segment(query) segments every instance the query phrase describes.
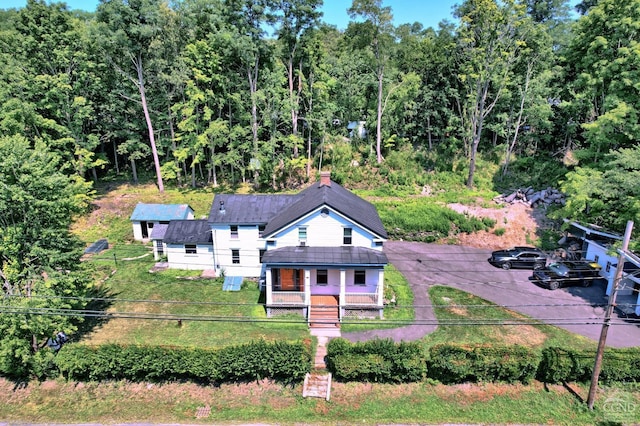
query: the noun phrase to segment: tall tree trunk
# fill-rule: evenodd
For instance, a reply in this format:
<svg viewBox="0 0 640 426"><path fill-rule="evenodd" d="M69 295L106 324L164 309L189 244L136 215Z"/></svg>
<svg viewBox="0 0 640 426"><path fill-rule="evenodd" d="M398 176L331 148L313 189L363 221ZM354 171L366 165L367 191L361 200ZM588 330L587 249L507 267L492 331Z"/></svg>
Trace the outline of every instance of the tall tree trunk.
<svg viewBox="0 0 640 426"><path fill-rule="evenodd" d="M144 83L142 59L141 55L138 55L135 63L138 76L138 80L137 83L141 98L141 101L148 129L149 137L157 179L157 183L159 192L164 193L164 187L162 179L159 159L155 141L155 137L147 103Z"/></svg>
<svg viewBox="0 0 640 426"><path fill-rule="evenodd" d="M382 96L383 94L383 77L384 73L381 69L378 74L378 98L377 113L376 136L376 148L377 162L378 164L382 163L383 158L381 152L381 124L383 104Z"/></svg>
<svg viewBox="0 0 640 426"><path fill-rule="evenodd" d="M114 157L114 161L116 169L116 173L118 174L120 173L119 168L118 155L116 143L114 138L112 141L112 142Z"/></svg>
<svg viewBox="0 0 640 426"><path fill-rule="evenodd" d="M257 58L252 68L247 68L247 73L250 90L251 106L251 124L253 143L253 152L252 152L254 163L254 186L259 186L259 172L257 163L259 151L258 140L258 128L257 105L256 95L257 93L257 78L259 62Z"/></svg>
<svg viewBox="0 0 640 426"><path fill-rule="evenodd" d="M137 173L136 164L134 159L130 158L130 162L132 170L132 177L134 184L138 185L138 178Z"/></svg>

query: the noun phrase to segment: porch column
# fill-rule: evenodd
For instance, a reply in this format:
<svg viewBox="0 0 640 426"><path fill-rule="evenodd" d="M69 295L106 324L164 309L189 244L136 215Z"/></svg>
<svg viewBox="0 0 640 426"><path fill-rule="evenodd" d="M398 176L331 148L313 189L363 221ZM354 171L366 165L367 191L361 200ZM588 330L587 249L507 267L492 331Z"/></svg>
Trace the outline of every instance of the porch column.
<svg viewBox="0 0 640 426"><path fill-rule="evenodd" d="M346 304L346 269L340 269L340 279L339 302L339 313L340 319L341 321L344 313L344 307Z"/></svg>
<svg viewBox="0 0 640 426"><path fill-rule="evenodd" d="M309 307L311 303L311 277L310 279L311 272L309 269L305 269L304 272L304 303L306 307Z"/></svg>
<svg viewBox="0 0 640 426"><path fill-rule="evenodd" d="M378 272L378 283L377 287L378 291L377 298L378 298L377 302L378 306L383 306L384 300L384 269L380 269Z"/></svg>
<svg viewBox="0 0 640 426"><path fill-rule="evenodd" d="M271 268L267 268L265 272L265 276L266 296L266 305L269 306L272 304L272 272Z"/></svg>

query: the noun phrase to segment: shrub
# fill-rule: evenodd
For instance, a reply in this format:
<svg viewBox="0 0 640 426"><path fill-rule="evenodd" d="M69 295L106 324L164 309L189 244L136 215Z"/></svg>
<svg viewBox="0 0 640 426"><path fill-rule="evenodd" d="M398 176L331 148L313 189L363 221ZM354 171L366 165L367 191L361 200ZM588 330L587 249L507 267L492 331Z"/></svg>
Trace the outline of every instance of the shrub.
<svg viewBox="0 0 640 426"><path fill-rule="evenodd" d="M537 374L538 379L547 383L559 383L568 381L583 382L590 381L595 361L595 352L584 350L580 351L554 347L542 350L542 357ZM640 381L640 349L636 348L629 349L605 349L600 376L601 380L610 382L621 381Z"/></svg>
<svg viewBox="0 0 640 426"><path fill-rule="evenodd" d="M404 342L397 344L389 339L377 339L361 343L352 344L341 337L330 341L327 347L327 367L332 373L336 380L393 383L402 383L419 381L425 378L426 368L425 357L421 349L416 343Z"/></svg>
<svg viewBox="0 0 640 426"><path fill-rule="evenodd" d="M510 383L521 382L526 384L534 378L538 367L539 357L532 349L517 345L507 346L498 345L490 346L466 346L443 344L434 346L430 349L428 367L429 377L446 384L469 382L505 382Z"/></svg>
<svg viewBox="0 0 640 426"><path fill-rule="evenodd" d="M55 363L60 373L69 380L88 381L115 380L148 381L164 381L187 380L198 382L227 382L256 380L268 378L287 383L301 381L306 373L310 371L311 363L310 350L301 343L287 343L283 342L267 343L262 340L245 345L229 347L215 351L199 349L135 346L107 345L92 347L80 345L65 345L55 358Z"/></svg>

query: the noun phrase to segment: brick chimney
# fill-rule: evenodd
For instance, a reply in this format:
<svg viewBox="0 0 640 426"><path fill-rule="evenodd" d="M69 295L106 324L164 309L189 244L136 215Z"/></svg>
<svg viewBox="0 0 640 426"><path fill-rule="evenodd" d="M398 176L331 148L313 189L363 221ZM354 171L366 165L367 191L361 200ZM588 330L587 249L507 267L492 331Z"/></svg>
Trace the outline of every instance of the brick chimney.
<svg viewBox="0 0 640 426"><path fill-rule="evenodd" d="M331 175L330 171L321 171L320 174L320 186L326 186L330 187L331 185L331 181L330 179Z"/></svg>

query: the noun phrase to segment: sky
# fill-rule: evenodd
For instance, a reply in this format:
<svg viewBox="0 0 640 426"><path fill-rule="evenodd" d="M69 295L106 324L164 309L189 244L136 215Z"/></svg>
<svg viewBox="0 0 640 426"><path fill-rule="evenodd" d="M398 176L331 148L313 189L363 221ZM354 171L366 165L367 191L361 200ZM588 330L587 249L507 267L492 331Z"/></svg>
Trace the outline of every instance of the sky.
<svg viewBox="0 0 640 426"><path fill-rule="evenodd" d="M452 7L456 4L462 3L463 0L383 0L383 6L390 6L394 17L394 25L418 22L422 23L425 28L430 27L437 28L439 23L446 19L455 22L452 16ZM349 21L349 17L346 10L351 6L351 0L324 0L324 5L322 9L324 22L336 26L340 29L345 29ZM65 2L70 9L80 9L94 12L100 0L66 0ZM0 0L0 8L21 8L26 5L27 0ZM53 1L47 0L48 4Z"/></svg>

